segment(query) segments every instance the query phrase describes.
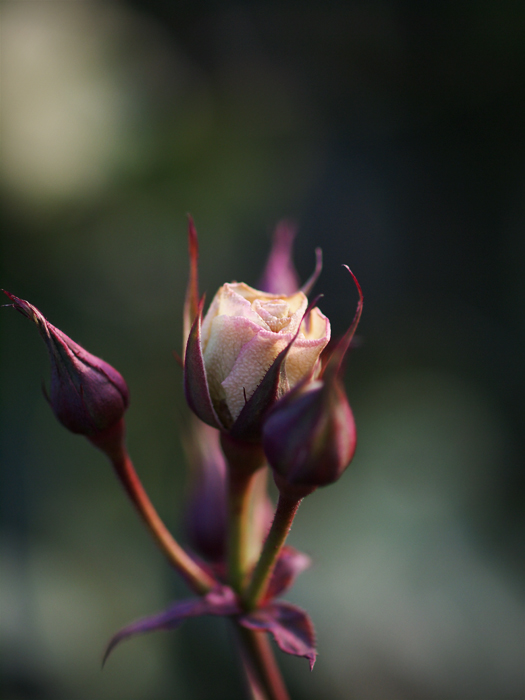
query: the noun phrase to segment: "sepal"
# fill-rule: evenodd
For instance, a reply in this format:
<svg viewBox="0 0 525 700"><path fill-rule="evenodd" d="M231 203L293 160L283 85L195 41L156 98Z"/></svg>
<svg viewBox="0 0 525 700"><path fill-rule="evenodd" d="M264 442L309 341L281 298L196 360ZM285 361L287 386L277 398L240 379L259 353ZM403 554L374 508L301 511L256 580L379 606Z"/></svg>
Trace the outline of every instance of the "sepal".
<svg viewBox="0 0 525 700"><path fill-rule="evenodd" d="M307 658L312 671L316 659L317 653L315 646L315 631L312 623L307 613L300 608L284 601L276 601L240 618L239 623L246 628L271 633L279 648L286 653L297 656Z"/></svg>
<svg viewBox="0 0 525 700"><path fill-rule="evenodd" d="M186 346L184 369L184 390L188 404L195 414L204 422L217 429L225 430L215 410L211 399L202 350L201 335L202 313L204 302L204 296L199 303L198 312L189 334Z"/></svg>
<svg viewBox="0 0 525 700"><path fill-rule="evenodd" d="M196 598L179 601L159 613L144 617L124 627L112 637L107 646L103 656L102 665L104 665L112 651L123 641L135 636L158 630L172 630L178 628L187 618L205 615L234 615L240 612L235 595L228 586L219 586L202 598Z"/></svg>
<svg viewBox="0 0 525 700"><path fill-rule="evenodd" d="M272 246L263 275L259 284L259 289L272 294L279 294L289 296L297 292L299 288L299 278L292 259L292 249L297 230L294 223L284 220L278 223L274 232Z"/></svg>

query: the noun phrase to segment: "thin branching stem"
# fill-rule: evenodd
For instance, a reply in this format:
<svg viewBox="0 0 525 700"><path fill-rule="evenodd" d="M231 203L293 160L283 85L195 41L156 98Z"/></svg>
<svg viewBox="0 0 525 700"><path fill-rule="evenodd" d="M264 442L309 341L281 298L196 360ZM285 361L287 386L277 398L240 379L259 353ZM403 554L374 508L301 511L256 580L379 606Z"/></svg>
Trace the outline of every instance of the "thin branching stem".
<svg viewBox="0 0 525 700"><path fill-rule="evenodd" d="M196 562L188 554L175 540L164 524L150 500L135 470L132 462L125 448L112 456L112 462L116 473L131 500L153 536L160 548L192 589L199 594L207 594L216 584L215 580Z"/></svg>

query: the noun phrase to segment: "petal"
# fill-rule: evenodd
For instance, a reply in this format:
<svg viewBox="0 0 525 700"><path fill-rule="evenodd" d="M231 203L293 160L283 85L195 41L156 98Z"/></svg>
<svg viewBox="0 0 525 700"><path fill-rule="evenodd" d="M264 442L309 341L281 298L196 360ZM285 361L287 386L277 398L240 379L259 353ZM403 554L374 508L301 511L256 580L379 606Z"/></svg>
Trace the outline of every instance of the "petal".
<svg viewBox="0 0 525 700"><path fill-rule="evenodd" d="M254 294L261 294L244 283L236 283L228 284L222 286L222 292L220 296L219 315L236 316L240 316L248 318L260 325L260 318L256 312L252 309L252 298Z"/></svg>
<svg viewBox="0 0 525 700"><path fill-rule="evenodd" d="M278 401L289 388L283 364L295 337L295 335L286 346L277 356L250 398L245 403L238 417L231 428L230 433L234 438L247 441L260 440L262 426L268 410Z"/></svg>
<svg viewBox="0 0 525 700"><path fill-rule="evenodd" d="M209 308L202 320L201 335L201 343L203 348L206 347L209 339L211 324L214 318L218 315L220 306L220 296L222 293L223 288L221 287L215 295Z"/></svg>
<svg viewBox="0 0 525 700"><path fill-rule="evenodd" d="M330 339L330 324L328 318L321 312L319 308L315 307L303 322L301 330L306 339L318 339L323 338Z"/></svg>
<svg viewBox="0 0 525 700"><path fill-rule="evenodd" d="M295 386L298 382L309 374L315 366L320 355L328 342L329 338L323 338L316 340L309 340L299 337L291 348L286 361L286 374L291 388Z"/></svg>
<svg viewBox="0 0 525 700"><path fill-rule="evenodd" d="M240 316L231 316L219 315L214 318L211 324L209 341L204 351L204 362L209 385L210 396L218 402L226 397L221 384L230 373L237 358L243 347L261 330L261 326L248 318Z"/></svg>
<svg viewBox="0 0 525 700"><path fill-rule="evenodd" d="M229 375L222 383L226 398L227 405L234 420L238 417L246 402L251 397L278 355L290 342L293 338L293 334L276 334L269 331L261 330L241 350Z"/></svg>
<svg viewBox="0 0 525 700"><path fill-rule="evenodd" d="M315 634L312 622L306 612L295 606L283 601L277 601L238 619L240 624L250 629L270 632L281 650L290 654L307 658L310 664L310 670L312 670L315 662L317 653L315 647Z"/></svg>

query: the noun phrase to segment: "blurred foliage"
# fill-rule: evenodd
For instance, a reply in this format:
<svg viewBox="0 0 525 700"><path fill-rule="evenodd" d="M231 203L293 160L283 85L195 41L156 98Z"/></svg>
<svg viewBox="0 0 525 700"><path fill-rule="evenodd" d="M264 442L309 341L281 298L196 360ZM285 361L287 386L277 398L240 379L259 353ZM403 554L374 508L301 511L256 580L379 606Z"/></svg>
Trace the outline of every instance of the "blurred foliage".
<svg viewBox="0 0 525 700"><path fill-rule="evenodd" d="M290 542L311 554L315 563L289 596L310 611L318 627L320 656L312 675L299 660L280 657L294 698L517 700L522 696L523 609L519 546L523 528L523 445L524 235L525 7L519 2L237 2L3 0L2 15L1 285L38 306L51 322L125 374L133 396L128 422L130 449L151 496L170 526L179 534L185 477L179 434L185 420L180 371L170 352L180 348L181 309L186 278L186 211L194 215L201 242L201 287L210 297L224 280L258 282L274 224L283 216L299 222L296 261L303 280L313 267L315 245L324 248L325 271L317 285L335 332L342 333L354 313L355 294L339 265L349 263L363 286L366 301L359 342L347 365L348 389L361 438L354 466L337 486L316 493L302 505ZM193 621L175 633L147 636L119 649L101 675L98 664L105 642L118 627L185 592L150 542L103 459L82 439L66 433L55 421L38 388L49 374L44 349L32 326L6 308L1 312L1 605L2 699L242 698L229 632L220 620Z"/></svg>

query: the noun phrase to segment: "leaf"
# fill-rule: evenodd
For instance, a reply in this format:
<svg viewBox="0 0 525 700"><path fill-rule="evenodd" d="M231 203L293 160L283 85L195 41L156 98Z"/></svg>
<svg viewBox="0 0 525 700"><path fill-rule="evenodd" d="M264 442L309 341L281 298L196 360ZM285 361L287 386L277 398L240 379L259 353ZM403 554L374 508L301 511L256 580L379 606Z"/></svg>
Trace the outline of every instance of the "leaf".
<svg viewBox="0 0 525 700"><path fill-rule="evenodd" d="M315 647L315 633L312 622L305 611L289 603L282 601L278 601L269 604L260 609L239 618L239 624L250 629L270 632L281 650L290 654L307 658L310 664L310 670L313 669L317 654Z"/></svg>

